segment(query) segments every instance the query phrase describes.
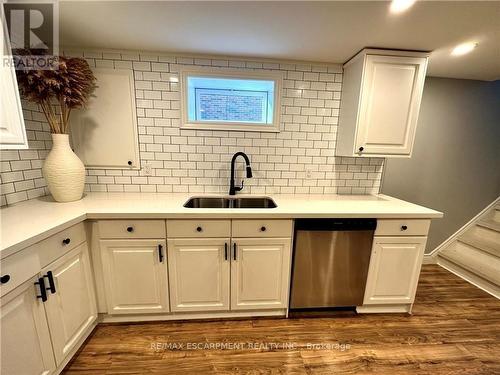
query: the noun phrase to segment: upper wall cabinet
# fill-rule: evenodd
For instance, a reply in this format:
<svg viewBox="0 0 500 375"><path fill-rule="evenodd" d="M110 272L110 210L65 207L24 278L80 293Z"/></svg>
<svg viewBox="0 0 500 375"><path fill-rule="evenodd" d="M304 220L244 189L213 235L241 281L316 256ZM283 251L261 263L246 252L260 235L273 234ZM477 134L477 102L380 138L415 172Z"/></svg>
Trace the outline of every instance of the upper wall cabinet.
<svg viewBox="0 0 500 375"><path fill-rule="evenodd" d="M359 53L344 65L344 76L336 153L341 156L372 157L411 157L417 121L424 83L428 57L429 53L366 49Z"/></svg>
<svg viewBox="0 0 500 375"><path fill-rule="evenodd" d="M10 59L10 45L7 32L4 28L5 23L2 18L2 25L0 25L0 29L2 44L2 51L0 69L0 134L0 149L24 149L28 148L28 144L19 93L17 84L15 71L12 65L7 63Z"/></svg>
<svg viewBox="0 0 500 375"><path fill-rule="evenodd" d="M86 109L74 111L71 118L71 131L72 145L75 152L81 159L87 168L97 168L120 169L126 168L139 169L140 165L135 96L134 79L132 70L116 69L94 69L94 73L97 79L97 87Z"/></svg>

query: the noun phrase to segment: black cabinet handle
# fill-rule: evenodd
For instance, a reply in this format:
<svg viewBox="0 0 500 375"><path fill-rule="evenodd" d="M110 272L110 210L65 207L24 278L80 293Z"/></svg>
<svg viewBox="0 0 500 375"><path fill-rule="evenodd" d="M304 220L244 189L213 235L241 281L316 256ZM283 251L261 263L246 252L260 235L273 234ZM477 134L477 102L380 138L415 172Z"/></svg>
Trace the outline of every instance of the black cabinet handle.
<svg viewBox="0 0 500 375"><path fill-rule="evenodd" d="M404 231L408 229L409 228L405 225L402 225L401 228L402 231Z"/></svg>
<svg viewBox="0 0 500 375"><path fill-rule="evenodd" d="M233 255L233 259L236 260L237 260L237 246L235 242L233 245L233 251L234 249Z"/></svg>
<svg viewBox="0 0 500 375"><path fill-rule="evenodd" d="M130 160L126 163L130 166L132 166L133 162L132 164L132 160L131 162Z"/></svg>
<svg viewBox="0 0 500 375"><path fill-rule="evenodd" d="M260 229L261 232L265 232L266 231L266 227L264 226L263 225Z"/></svg>
<svg viewBox="0 0 500 375"><path fill-rule="evenodd" d="M10 279L10 275L8 274L1 276L0 281L1 284L6 284Z"/></svg>
<svg viewBox="0 0 500 375"><path fill-rule="evenodd" d="M48 301L47 300L46 288L45 286L44 279L43 277L38 279L38 282L33 283L36 285L39 285L40 291L40 295L38 295L35 297L40 298L41 298L42 302Z"/></svg>
<svg viewBox="0 0 500 375"><path fill-rule="evenodd" d="M162 251L163 246L162 245L158 245L158 250L159 262L162 263L164 258Z"/></svg>
<svg viewBox="0 0 500 375"><path fill-rule="evenodd" d="M132 231L133 233L134 228L131 226L130 226L126 228L127 232L131 233Z"/></svg>
<svg viewBox="0 0 500 375"><path fill-rule="evenodd" d="M360 146L362 147L359 147L358 151L359 149L359 152L362 152L364 149L364 147Z"/></svg>
<svg viewBox="0 0 500 375"><path fill-rule="evenodd" d="M202 227L199 226L195 229L199 232L202 232L203 228L202 230Z"/></svg>
<svg viewBox="0 0 500 375"><path fill-rule="evenodd" d="M52 271L49 271L48 270L47 275L43 276L48 278L49 286L50 287L45 289L50 291L52 294L56 293L56 290L53 275Z"/></svg>
<svg viewBox="0 0 500 375"><path fill-rule="evenodd" d="M69 238L67 238L62 241L63 245L68 245L71 241L71 239Z"/></svg>
<svg viewBox="0 0 500 375"><path fill-rule="evenodd" d="M228 259L228 245L226 242L224 245L224 257L227 262Z"/></svg>

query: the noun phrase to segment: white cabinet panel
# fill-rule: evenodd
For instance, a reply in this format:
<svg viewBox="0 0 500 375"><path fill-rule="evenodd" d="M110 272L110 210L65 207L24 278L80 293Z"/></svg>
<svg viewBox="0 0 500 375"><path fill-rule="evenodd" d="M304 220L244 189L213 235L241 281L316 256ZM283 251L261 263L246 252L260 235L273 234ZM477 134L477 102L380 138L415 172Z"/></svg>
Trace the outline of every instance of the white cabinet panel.
<svg viewBox="0 0 500 375"><path fill-rule="evenodd" d="M384 156L407 157L411 155L426 72L428 54L417 52L377 50L369 49L361 52L344 65L344 77L337 146L337 154L345 156Z"/></svg>
<svg viewBox="0 0 500 375"><path fill-rule="evenodd" d="M366 59L364 83L361 99L359 125L357 136L357 148L364 147L363 154L392 154L409 155L413 144L421 94L424 78L426 58L417 58L389 56L368 55Z"/></svg>
<svg viewBox="0 0 500 375"><path fill-rule="evenodd" d="M293 220L261 219L253 219L251 220L232 220L232 236L240 238L243 237L259 238L266 237L291 237L293 234Z"/></svg>
<svg viewBox="0 0 500 375"><path fill-rule="evenodd" d="M86 242L57 260L42 270L46 285L50 289L50 275L52 275L55 290L48 290L48 299L45 303L45 307L57 364L59 365L84 335L97 318L97 312L94 286Z"/></svg>
<svg viewBox="0 0 500 375"><path fill-rule="evenodd" d="M286 308L288 299L288 294L291 250L291 238L255 238L253 239L233 239L231 270L231 310Z"/></svg>
<svg viewBox="0 0 500 375"><path fill-rule="evenodd" d="M71 117L71 127L72 145L75 151L87 168L131 168L136 169L140 167L134 82L133 70L95 69L94 73L97 79L97 88L85 109L73 111Z"/></svg>
<svg viewBox="0 0 500 375"><path fill-rule="evenodd" d="M374 237L374 240L365 292L364 305L373 304L411 304L414 300L415 294L425 248L426 237Z"/></svg>
<svg viewBox="0 0 500 375"><path fill-rule="evenodd" d="M160 313L169 311L169 303L167 283L166 249L164 240L144 240L129 239L125 240L100 240L106 299L109 314Z"/></svg>
<svg viewBox="0 0 500 375"><path fill-rule="evenodd" d="M17 83L15 69L7 64L1 63L0 68L0 149L27 149L28 145L23 115ZM1 50L1 62L7 61L10 57L6 53L10 48L7 31L4 25L6 25L2 17L2 21L0 27L2 45L6 50Z"/></svg>
<svg viewBox="0 0 500 375"><path fill-rule="evenodd" d="M229 238L221 239L174 239L168 240L168 245L171 306L172 311L198 311L229 310L229 287L230 279Z"/></svg>
<svg viewBox="0 0 500 375"><path fill-rule="evenodd" d="M33 284L38 278L33 278L10 293L1 298L1 316L0 320L1 344L0 352L1 356L0 369L0 374L19 375L46 375L52 372L55 366L50 337L42 301L36 298L38 288Z"/></svg>

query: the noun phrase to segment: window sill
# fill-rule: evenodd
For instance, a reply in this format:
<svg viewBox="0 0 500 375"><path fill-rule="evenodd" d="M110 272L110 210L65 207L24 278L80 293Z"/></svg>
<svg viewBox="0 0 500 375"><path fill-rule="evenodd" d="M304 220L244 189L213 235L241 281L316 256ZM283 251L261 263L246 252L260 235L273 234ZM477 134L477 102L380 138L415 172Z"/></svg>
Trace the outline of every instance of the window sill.
<svg viewBox="0 0 500 375"><path fill-rule="evenodd" d="M222 131L242 131L255 132L276 133L280 132L279 128L273 125L264 126L260 125L229 124L219 123L185 123L181 125L181 129L207 130Z"/></svg>

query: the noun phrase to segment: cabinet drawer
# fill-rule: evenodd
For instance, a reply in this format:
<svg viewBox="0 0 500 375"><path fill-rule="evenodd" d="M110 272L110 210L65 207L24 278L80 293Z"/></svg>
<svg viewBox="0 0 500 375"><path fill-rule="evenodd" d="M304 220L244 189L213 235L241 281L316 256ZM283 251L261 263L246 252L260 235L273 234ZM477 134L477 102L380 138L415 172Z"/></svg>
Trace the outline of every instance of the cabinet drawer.
<svg viewBox="0 0 500 375"><path fill-rule="evenodd" d="M39 245L33 245L1 260L0 263L0 275L2 278L2 282L0 285L0 295L2 296L11 291L38 273L41 268L38 255Z"/></svg>
<svg viewBox="0 0 500 375"><path fill-rule="evenodd" d="M166 237L165 228L165 220L104 220L98 222L99 232L100 238L118 239L127 238L144 239L149 238L154 239Z"/></svg>
<svg viewBox="0 0 500 375"><path fill-rule="evenodd" d="M430 224L430 220L412 219L390 219L386 220L377 220L377 227L375 232L375 236L384 236L388 235L395 236L413 236L418 235L427 236L429 230Z"/></svg>
<svg viewBox="0 0 500 375"><path fill-rule="evenodd" d="M86 240L85 228L83 222L75 225L57 233L50 237L40 242L39 241L40 253L40 263L42 267L44 267L52 262Z"/></svg>
<svg viewBox="0 0 500 375"><path fill-rule="evenodd" d="M292 220L232 220L232 237L236 238L243 237L292 237Z"/></svg>
<svg viewBox="0 0 500 375"><path fill-rule="evenodd" d="M230 237L231 231L230 220L167 220L167 232L169 238L190 237L188 238L205 237Z"/></svg>

